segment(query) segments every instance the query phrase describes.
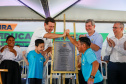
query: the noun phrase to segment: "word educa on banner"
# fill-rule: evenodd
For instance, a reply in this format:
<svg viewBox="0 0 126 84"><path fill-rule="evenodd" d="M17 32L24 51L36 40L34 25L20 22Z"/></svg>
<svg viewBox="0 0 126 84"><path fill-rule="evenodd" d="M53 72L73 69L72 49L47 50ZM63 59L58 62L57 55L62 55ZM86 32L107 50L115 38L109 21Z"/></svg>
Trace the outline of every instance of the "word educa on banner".
<svg viewBox="0 0 126 84"><path fill-rule="evenodd" d="M9 35L13 35L15 38L15 45L19 45L21 47L28 47L29 43L30 43L33 32L25 32L11 31L13 32L7 31L0 31L1 43L2 47L4 45L6 45L6 37ZM76 33L76 40L80 39L79 38L79 35L87 34L85 33ZM105 40L108 34L109 33L103 33L101 34L103 38L103 40ZM64 41L64 39L62 38L59 38L55 39L55 41ZM67 37L65 41L69 41L69 40ZM60 34L62 33L58 33L56 34ZM71 34L73 34L72 32ZM53 41L53 40L52 39L52 41Z"/></svg>
<svg viewBox="0 0 126 84"><path fill-rule="evenodd" d="M17 32L13 31L15 32L5 31L0 31L1 43L2 46L6 45L6 37L9 35L13 35L15 38L15 45L19 45L21 47L27 47L29 45L33 32Z"/></svg>

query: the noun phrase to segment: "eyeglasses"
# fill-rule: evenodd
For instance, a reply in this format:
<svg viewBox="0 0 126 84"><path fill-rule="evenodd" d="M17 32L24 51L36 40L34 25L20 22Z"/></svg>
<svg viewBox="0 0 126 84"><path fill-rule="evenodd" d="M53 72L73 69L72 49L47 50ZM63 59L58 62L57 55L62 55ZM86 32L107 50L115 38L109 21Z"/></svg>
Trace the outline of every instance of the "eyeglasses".
<svg viewBox="0 0 126 84"><path fill-rule="evenodd" d="M85 27L92 27L92 25L88 25Z"/></svg>
<svg viewBox="0 0 126 84"><path fill-rule="evenodd" d="M122 27L111 27L114 29L120 28Z"/></svg>

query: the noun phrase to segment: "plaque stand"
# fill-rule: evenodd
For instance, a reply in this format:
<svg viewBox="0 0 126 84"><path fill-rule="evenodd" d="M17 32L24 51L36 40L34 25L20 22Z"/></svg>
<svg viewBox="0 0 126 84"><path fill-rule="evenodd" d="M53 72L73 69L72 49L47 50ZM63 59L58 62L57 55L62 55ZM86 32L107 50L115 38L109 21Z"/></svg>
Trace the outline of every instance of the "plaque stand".
<svg viewBox="0 0 126 84"><path fill-rule="evenodd" d="M54 63L54 41L55 41L55 39L53 39L52 58L51 59L53 60L51 61L51 74L50 74L50 84L52 84L52 75L53 73L61 73L61 80L62 80L61 82L61 84L65 84L65 74L67 74L67 73L73 73L73 74L76 74L76 84L80 84L78 83L77 50L75 46L75 66L74 67L75 67L75 71L54 71L54 69L53 69L54 67L53 67L54 66L53 63ZM75 29L75 23L73 23L73 26L74 26L74 35L71 35L71 36L74 36L74 39L76 39L76 29ZM65 32L66 28L65 28L65 14L64 14L64 32ZM56 23L54 28L54 34L56 30ZM65 41L66 37L64 37L64 41ZM63 81L63 83L62 82ZM63 78L62 77L63 77ZM63 80L62 80L63 79Z"/></svg>

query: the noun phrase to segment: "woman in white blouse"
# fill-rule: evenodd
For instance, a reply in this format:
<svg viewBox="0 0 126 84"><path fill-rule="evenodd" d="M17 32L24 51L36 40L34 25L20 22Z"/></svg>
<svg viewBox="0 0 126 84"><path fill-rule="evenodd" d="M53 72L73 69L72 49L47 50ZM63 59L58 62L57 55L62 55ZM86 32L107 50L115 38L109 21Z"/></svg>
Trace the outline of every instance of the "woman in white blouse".
<svg viewBox="0 0 126 84"><path fill-rule="evenodd" d="M21 76L20 69L19 65L17 61L21 60L22 58L22 53L20 48L16 46L14 46L15 44L15 38L11 35L9 35L6 40L7 45L3 46L0 50L0 52L2 56L1 61L2 61L0 65L0 68L3 69L8 69L8 72L4 72L0 75L2 75L2 80L3 84L21 84Z"/></svg>

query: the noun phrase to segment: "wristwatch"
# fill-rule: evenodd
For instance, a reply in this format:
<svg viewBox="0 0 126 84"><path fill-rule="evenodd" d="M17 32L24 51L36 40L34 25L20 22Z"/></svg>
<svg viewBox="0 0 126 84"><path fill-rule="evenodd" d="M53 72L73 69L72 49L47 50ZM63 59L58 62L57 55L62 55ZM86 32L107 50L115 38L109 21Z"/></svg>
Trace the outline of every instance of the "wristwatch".
<svg viewBox="0 0 126 84"><path fill-rule="evenodd" d="M90 78L93 79L96 77L91 75L90 74Z"/></svg>

